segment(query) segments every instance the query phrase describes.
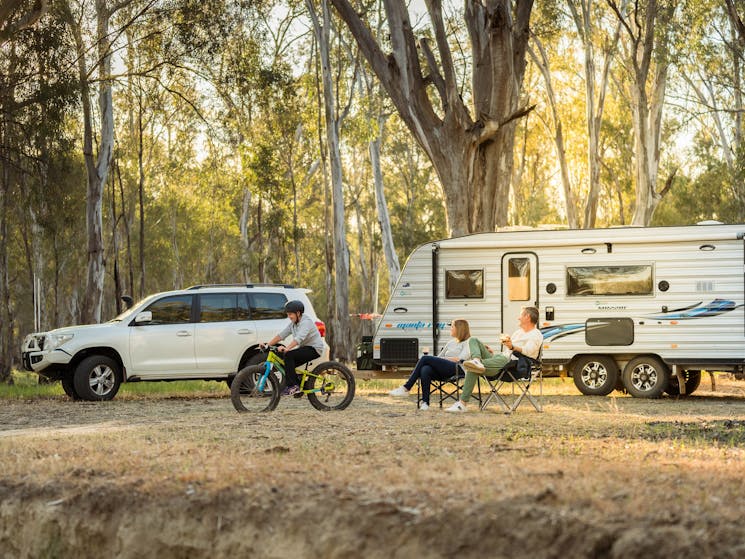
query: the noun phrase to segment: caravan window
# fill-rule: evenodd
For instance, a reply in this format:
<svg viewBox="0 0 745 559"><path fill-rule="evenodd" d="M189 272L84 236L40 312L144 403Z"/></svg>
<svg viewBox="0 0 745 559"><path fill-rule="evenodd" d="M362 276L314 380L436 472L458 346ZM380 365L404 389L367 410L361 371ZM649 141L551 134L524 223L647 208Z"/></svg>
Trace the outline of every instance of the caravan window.
<svg viewBox="0 0 745 559"><path fill-rule="evenodd" d="M484 284L483 280L484 272L483 270L446 270L446 299L473 298L484 298Z"/></svg>
<svg viewBox="0 0 745 559"><path fill-rule="evenodd" d="M509 301L526 301L530 299L530 279L531 275L530 260L524 257L518 258L510 258L508 262L508 295Z"/></svg>
<svg viewBox="0 0 745 559"><path fill-rule="evenodd" d="M566 271L567 275L567 294L571 296L632 295L651 295L653 291L653 270L651 265L631 265L627 266L592 266L568 267Z"/></svg>

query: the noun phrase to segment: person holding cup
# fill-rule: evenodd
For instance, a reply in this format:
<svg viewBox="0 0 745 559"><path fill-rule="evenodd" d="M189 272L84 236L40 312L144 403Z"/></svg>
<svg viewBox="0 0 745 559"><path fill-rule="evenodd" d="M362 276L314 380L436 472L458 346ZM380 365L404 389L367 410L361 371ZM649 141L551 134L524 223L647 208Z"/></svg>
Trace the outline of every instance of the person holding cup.
<svg viewBox="0 0 745 559"><path fill-rule="evenodd" d="M396 397L406 397L415 383L419 381L421 386L422 398L418 409L423 410L429 409L431 386L431 380L446 380L457 374L457 364L463 360L471 358L471 351L468 341L470 337L470 328L468 322L463 319L454 319L451 324L450 334L452 338L443 348L437 356L423 355L417 363L408 380L401 386L389 392L389 395Z"/></svg>
<svg viewBox="0 0 745 559"><path fill-rule="evenodd" d="M473 337L469 340L469 346L470 358L463 362L463 367L466 371L463 388L460 399L444 411L451 412L467 412L467 404L480 374L496 375L509 364L513 366L518 366L519 358L524 357L531 359L538 359L543 341L543 336L537 325L539 318L539 310L535 307L529 306L522 309L518 319L519 327L512 335L500 334L500 341L505 349L500 353L496 353L477 338Z"/></svg>

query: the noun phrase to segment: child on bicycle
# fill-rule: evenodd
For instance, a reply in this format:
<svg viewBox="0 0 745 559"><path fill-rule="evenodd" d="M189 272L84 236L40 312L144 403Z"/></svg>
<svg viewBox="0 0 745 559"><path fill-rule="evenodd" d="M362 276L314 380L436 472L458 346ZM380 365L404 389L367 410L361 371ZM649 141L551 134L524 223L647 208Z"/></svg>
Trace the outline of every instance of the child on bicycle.
<svg viewBox="0 0 745 559"><path fill-rule="evenodd" d="M259 345L263 350L268 345L274 345L291 335L293 339L280 350L284 352L284 362L286 385L282 395L292 395L300 392L299 379L295 371L296 367L319 357L323 352L325 348L324 342L314 321L308 316L304 315L304 304L300 301L294 300L286 303L284 309L290 322L290 324L273 337L268 343Z"/></svg>

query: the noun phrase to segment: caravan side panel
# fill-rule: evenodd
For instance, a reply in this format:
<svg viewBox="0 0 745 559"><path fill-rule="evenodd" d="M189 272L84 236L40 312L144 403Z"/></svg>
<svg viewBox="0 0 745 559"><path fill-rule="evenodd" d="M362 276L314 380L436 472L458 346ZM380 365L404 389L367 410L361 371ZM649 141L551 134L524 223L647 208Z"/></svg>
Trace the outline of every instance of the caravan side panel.
<svg viewBox="0 0 745 559"><path fill-rule="evenodd" d="M591 245L583 254L582 247L571 247L567 250L556 247L541 251L541 279L542 317L550 307L554 310L553 321L543 321L541 326L546 338L544 358L549 361L566 361L579 354L595 353L616 355L657 354L669 363L742 362L745 358L745 317L743 307L743 244L733 240L704 243L693 241L656 243L650 242ZM652 280L651 293L644 295L603 294L571 295L568 284L568 269L573 267L634 266L651 266ZM602 338L588 335L588 330L602 319L622 319L633 320L633 336L628 345L598 345Z"/></svg>
<svg viewBox="0 0 745 559"><path fill-rule="evenodd" d="M421 355L423 347L433 346L432 325L432 245L428 244L419 247L412 253L405 264L394 290L379 322L373 341L373 357L377 362L381 362L381 338L401 341L416 338L418 347L417 354Z"/></svg>

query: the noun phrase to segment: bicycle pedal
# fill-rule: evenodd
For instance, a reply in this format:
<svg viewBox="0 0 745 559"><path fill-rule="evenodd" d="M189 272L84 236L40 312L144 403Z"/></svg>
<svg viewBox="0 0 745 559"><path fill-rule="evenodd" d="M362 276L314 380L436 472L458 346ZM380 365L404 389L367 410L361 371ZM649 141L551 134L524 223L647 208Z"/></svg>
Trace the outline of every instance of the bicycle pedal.
<svg viewBox="0 0 745 559"><path fill-rule="evenodd" d="M303 397L304 393L301 391L298 392L292 395L295 399L299 399Z"/></svg>

